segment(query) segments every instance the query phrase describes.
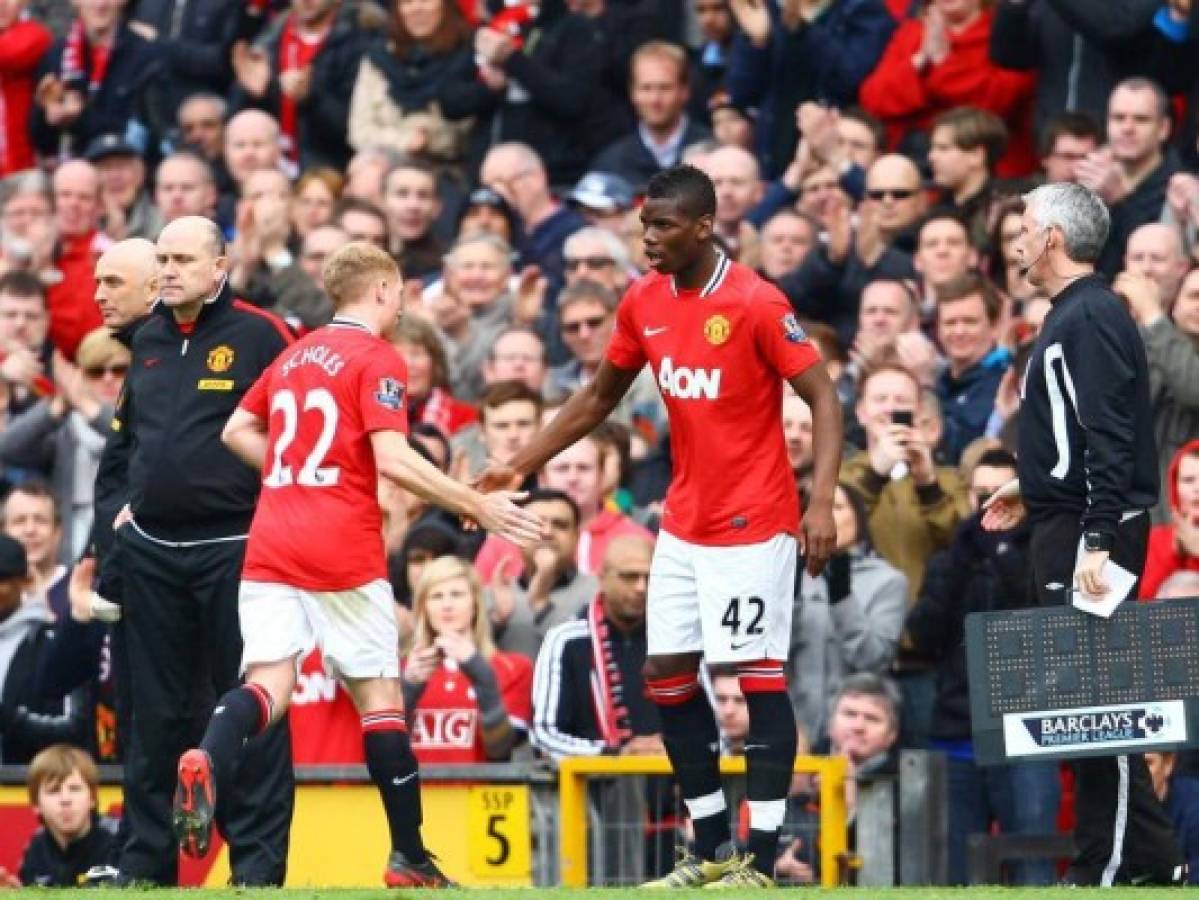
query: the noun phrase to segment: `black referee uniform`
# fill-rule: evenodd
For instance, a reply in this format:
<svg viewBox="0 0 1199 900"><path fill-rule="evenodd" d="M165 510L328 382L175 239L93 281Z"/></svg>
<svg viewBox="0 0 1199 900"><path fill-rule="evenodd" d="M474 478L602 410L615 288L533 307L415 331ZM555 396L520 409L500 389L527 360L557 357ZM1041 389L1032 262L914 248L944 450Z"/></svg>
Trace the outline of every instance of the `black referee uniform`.
<svg viewBox="0 0 1199 900"><path fill-rule="evenodd" d="M130 370L113 425L121 439L113 454L126 453L129 502L134 520L118 530L105 566L107 584L119 573L132 702L131 738L125 760L124 807L130 834L119 861L122 878L173 885L177 880L177 847L170 820L178 756L199 741L216 700L238 683L242 645L238 617L238 590L246 539L259 488L259 474L236 458L220 441L222 429L246 391L292 338L285 325L269 314L233 299L227 285L190 326L182 328L161 303L136 333ZM284 720L258 738L236 774L237 796L220 828L229 841L234 882L249 885L280 885L284 878L294 791L288 724Z"/></svg>
<svg viewBox="0 0 1199 900"><path fill-rule="evenodd" d="M1075 280L1054 297L1026 370L1020 418L1018 468L1022 494L1032 523L1031 573L1040 603L1070 603L1078 544L1085 533L1088 544L1110 550L1110 561L1138 574L1143 570L1150 526L1149 509L1156 505L1159 487L1146 355L1140 335L1123 301L1097 276L1088 275ZM1076 760L1076 842L1079 849L1067 878L1080 885L1180 882L1183 860L1168 817L1154 795L1143 755Z"/></svg>

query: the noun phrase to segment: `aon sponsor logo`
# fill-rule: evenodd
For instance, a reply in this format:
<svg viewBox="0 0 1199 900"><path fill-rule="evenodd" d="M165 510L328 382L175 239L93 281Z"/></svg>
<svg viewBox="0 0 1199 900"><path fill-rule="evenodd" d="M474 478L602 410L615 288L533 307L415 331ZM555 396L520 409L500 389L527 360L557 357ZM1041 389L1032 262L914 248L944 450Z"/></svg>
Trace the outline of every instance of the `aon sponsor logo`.
<svg viewBox="0 0 1199 900"><path fill-rule="evenodd" d="M658 374L659 385L662 393L680 399L703 399L714 400L718 398L722 373L720 369L694 369L686 367L675 367L670 357L664 357L660 364Z"/></svg>

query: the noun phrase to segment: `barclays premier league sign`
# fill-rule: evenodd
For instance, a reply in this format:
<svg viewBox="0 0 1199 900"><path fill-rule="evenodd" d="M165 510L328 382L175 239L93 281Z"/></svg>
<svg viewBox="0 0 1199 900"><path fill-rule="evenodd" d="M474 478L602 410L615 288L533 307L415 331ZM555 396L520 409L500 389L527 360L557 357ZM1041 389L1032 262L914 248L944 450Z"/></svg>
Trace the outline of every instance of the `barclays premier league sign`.
<svg viewBox="0 0 1199 900"><path fill-rule="evenodd" d="M1199 598L1149 603L1122 603L1108 620L1067 606L968 615L966 637L972 727L976 760L985 766L1014 760L1106 756L1199 745L1199 602Z"/></svg>
<svg viewBox="0 0 1199 900"><path fill-rule="evenodd" d="M1187 739L1186 705L1182 700L1154 704L1104 707L1086 710L1064 710L1005 715L1002 719L1007 756L1036 756L1082 748L1091 749L1101 748L1116 750L1144 749L1159 745L1164 741L1184 743Z"/></svg>

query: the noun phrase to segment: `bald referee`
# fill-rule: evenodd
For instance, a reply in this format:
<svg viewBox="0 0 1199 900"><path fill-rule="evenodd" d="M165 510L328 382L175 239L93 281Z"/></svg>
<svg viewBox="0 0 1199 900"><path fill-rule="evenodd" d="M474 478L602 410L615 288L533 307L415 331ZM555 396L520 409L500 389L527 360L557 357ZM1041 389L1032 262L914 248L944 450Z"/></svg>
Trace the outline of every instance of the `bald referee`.
<svg viewBox="0 0 1199 900"><path fill-rule="evenodd" d="M1159 488L1146 355L1136 326L1124 303L1093 270L1109 232L1110 215L1101 200L1087 188L1069 182L1042 186L1024 197L1026 205L1016 252L1029 281L1050 295L1052 306L1032 352L1025 376L1019 426L1019 497L1002 489L988 508L983 525L993 529L1011 528L1026 512L1032 524L1031 565L1036 594L1042 604L1069 603L1072 588L1095 597L1109 593L1103 570L1109 560L1137 574L1143 571L1150 525L1148 510L1156 504ZM1144 759L1140 754L1075 760L1076 854L1065 881L1078 886L1125 884L1182 884L1186 868L1168 817L1154 794ZM1075 565L1080 539L1085 551Z"/></svg>

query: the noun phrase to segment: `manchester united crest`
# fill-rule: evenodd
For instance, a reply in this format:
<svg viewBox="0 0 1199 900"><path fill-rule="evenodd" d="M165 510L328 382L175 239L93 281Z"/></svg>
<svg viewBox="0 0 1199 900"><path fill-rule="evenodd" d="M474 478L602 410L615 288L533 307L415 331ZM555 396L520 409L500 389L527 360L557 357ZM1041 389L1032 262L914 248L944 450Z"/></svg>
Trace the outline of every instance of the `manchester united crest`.
<svg viewBox="0 0 1199 900"><path fill-rule="evenodd" d="M715 346L721 345L727 341L731 334L731 324L725 316L717 314L708 318L704 325L704 334L709 343Z"/></svg>
<svg viewBox="0 0 1199 900"><path fill-rule="evenodd" d="M233 363L235 356L234 349L225 344L221 344L210 351L207 357L207 366L213 373L223 373L229 370Z"/></svg>

